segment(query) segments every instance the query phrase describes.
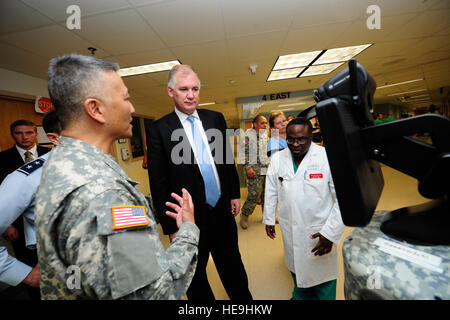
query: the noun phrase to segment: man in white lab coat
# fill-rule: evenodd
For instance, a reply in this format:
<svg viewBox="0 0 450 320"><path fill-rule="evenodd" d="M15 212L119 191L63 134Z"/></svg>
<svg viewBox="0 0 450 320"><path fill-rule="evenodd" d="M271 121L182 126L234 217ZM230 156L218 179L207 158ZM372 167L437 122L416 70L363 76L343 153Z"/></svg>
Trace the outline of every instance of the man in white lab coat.
<svg viewBox="0 0 450 320"><path fill-rule="evenodd" d="M265 195L265 205L263 213L263 222L266 226L266 233L271 239L275 238L275 217L277 204L279 221L284 241L285 262L294 280L294 288L292 298L296 300L312 299L331 300L336 300L336 284L338 264L336 247L345 231L336 197L334 187L325 149L312 142L312 127L310 121L304 118L296 118L287 125L287 148L273 155L267 173Z"/></svg>

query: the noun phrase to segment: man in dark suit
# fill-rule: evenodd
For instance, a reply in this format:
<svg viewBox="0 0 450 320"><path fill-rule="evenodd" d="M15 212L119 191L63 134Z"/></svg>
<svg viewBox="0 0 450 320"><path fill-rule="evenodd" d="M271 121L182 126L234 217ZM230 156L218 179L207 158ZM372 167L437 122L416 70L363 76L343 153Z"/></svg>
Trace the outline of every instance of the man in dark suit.
<svg viewBox="0 0 450 320"><path fill-rule="evenodd" d="M200 230L199 252L196 272L187 293L188 300L215 300L207 278L206 269L210 252L228 296L233 300L251 300L252 296L248 288L248 278L240 256L235 216L240 212L240 186L234 160L228 138L226 132L227 127L223 114L210 110L196 109L199 101L200 81L194 70L188 65L177 65L169 73L168 94L174 101L175 111L154 122L148 130L148 170L153 203L164 233L172 239L177 231L177 226L164 214L169 209L165 203L171 199L171 192L175 190L180 194L182 188L186 188L192 196L195 210L195 220Z"/></svg>
<svg viewBox="0 0 450 320"><path fill-rule="evenodd" d="M52 149L39 146L36 143L38 134L36 126L32 121L26 120L15 120L10 126L10 132L16 144L13 147L4 151L0 152L0 184L6 177L6 176L27 162L31 161L50 151ZM25 245L25 241L23 221L23 217L19 216L13 223L2 235L6 240L10 240L14 250L17 259L26 264L31 265L36 265L35 256Z"/></svg>

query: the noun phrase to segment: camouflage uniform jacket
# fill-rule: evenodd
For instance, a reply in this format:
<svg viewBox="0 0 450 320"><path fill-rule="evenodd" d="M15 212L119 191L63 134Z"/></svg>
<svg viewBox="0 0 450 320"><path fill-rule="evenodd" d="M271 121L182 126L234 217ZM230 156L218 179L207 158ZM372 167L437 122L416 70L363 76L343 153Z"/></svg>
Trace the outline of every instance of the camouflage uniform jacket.
<svg viewBox="0 0 450 320"><path fill-rule="evenodd" d="M36 203L36 227L40 273L41 299L181 299L185 294L194 274L197 261L199 230L194 223L184 223L168 250L164 251L151 210L144 196L134 187L137 183L131 180L113 159L94 146L78 140L62 136L58 147L54 150L44 166L41 184L38 191ZM113 206L143 206L149 221L148 225L114 230L112 212ZM79 279L77 286L76 272L72 274L73 270L78 270Z"/></svg>
<svg viewBox="0 0 450 320"><path fill-rule="evenodd" d="M257 175L265 175L269 164L269 159L267 155L267 133L265 132L260 134L253 129L248 129L245 133L244 141L245 149L245 159L244 166L245 170L253 169Z"/></svg>

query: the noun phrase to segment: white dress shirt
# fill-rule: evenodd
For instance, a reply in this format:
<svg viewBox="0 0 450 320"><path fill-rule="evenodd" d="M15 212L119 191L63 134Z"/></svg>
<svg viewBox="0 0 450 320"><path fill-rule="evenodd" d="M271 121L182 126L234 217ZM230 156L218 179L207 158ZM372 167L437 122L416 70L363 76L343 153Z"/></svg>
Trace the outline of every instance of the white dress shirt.
<svg viewBox="0 0 450 320"><path fill-rule="evenodd" d="M199 163L197 154L196 153L196 149L194 146L193 141L192 130L192 126L191 122L187 118L190 116L180 111L175 107L175 112L183 126L185 132L188 138L189 142L192 147L193 152L196 159L197 163ZM203 142L205 146L209 146L208 140L201 121L196 109L193 114L189 115L194 117L197 126L201 134ZM215 177L219 191L219 194L221 194L221 190L219 177L218 175L216 165L212 165ZM215 163L211 153L211 149L207 148L208 152L207 153L211 163ZM202 167L199 166L200 172Z"/></svg>
<svg viewBox="0 0 450 320"><path fill-rule="evenodd" d="M37 144L34 145L30 150L26 150L20 147L16 144L15 146L22 158L25 163L25 152L30 151L34 159L37 159L39 157L37 151Z"/></svg>

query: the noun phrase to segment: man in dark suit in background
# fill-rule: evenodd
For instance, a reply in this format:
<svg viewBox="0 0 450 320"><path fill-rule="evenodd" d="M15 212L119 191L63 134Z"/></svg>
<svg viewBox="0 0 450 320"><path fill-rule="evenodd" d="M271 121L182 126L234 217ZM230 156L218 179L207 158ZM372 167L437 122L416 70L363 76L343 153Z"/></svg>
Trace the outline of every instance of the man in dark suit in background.
<svg viewBox="0 0 450 320"><path fill-rule="evenodd" d="M200 81L194 70L189 65L177 65L169 73L168 94L174 101L175 111L165 116L152 124L148 133L148 165L150 185L155 210L159 218L164 234L168 234L171 239L175 236L178 227L164 214L169 209L165 203L171 199L171 191L181 193L181 188L186 188L192 196L195 210L195 220L200 230L199 252L196 272L187 293L188 300L215 300L207 278L206 267L211 253L220 278L229 297L233 300L251 300L252 296L248 288L248 278L240 256L236 223L234 217L240 212L240 185L233 157L227 161L226 156L231 154L231 148L226 132L227 126L222 113L204 109L196 110L199 101ZM214 141L207 139L214 134Z"/></svg>
<svg viewBox="0 0 450 320"><path fill-rule="evenodd" d="M4 151L0 152L0 183L4 180L6 176L24 164L37 158L50 151L52 149L39 146L36 144L38 135L36 126L32 121L26 120L15 120L10 126L10 133L16 144L11 148ZM21 216L13 222L13 224L3 233L3 237L11 242L17 259L26 264L31 265L34 259L30 252L30 250L26 248L24 232L23 217Z"/></svg>

